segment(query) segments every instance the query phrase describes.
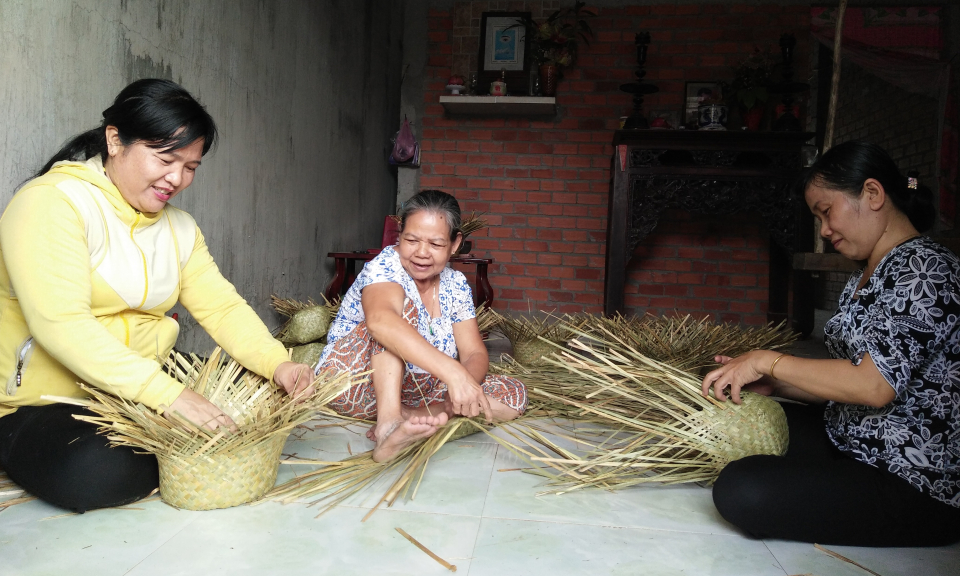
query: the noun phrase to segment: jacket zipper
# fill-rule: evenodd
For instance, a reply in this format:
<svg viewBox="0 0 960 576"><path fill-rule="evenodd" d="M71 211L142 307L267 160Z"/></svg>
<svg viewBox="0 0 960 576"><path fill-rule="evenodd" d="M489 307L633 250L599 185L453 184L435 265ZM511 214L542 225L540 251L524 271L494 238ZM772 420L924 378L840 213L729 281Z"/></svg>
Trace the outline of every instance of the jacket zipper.
<svg viewBox="0 0 960 576"><path fill-rule="evenodd" d="M142 300L140 304L137 308L139 308L143 306L148 296L149 288L149 282L147 264L146 258L144 253L135 240L134 233L141 218L141 214L139 210L135 210L136 214L136 218L134 223L130 229L130 237L132 242L141 256L144 274L144 291Z"/></svg>
<svg viewBox="0 0 960 576"><path fill-rule="evenodd" d="M28 337L18 348L17 353L17 364L15 372L8 380L6 392L7 396L13 396L22 383L22 373L31 356L34 342L32 337Z"/></svg>

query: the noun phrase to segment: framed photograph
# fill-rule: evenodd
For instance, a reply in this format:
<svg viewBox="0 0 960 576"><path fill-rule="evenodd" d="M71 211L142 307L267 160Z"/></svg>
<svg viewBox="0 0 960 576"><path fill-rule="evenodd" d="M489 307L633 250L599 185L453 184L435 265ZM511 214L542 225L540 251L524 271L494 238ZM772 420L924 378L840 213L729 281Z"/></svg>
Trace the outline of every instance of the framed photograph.
<svg viewBox="0 0 960 576"><path fill-rule="evenodd" d="M696 127L698 119L698 107L703 104L715 100L719 100L723 97L720 84L716 82L707 82L703 81L697 82L686 82L685 89L685 108L683 112L683 123L688 127Z"/></svg>
<svg viewBox="0 0 960 576"><path fill-rule="evenodd" d="M526 94L530 66L526 51L526 30L519 21L530 16L530 12L484 12L481 16L479 45L480 51L478 62L478 89L483 93L489 90L489 83L504 75L507 83L507 91L511 94Z"/></svg>

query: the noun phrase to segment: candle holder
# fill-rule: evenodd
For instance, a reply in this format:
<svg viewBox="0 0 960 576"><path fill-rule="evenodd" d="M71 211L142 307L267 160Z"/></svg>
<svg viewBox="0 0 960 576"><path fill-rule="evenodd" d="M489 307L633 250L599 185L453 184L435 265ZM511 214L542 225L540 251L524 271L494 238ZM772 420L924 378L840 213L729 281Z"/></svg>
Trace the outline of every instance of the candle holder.
<svg viewBox="0 0 960 576"><path fill-rule="evenodd" d="M809 90L809 84L793 81L793 54L796 43L795 35L786 33L781 36L779 43L783 61L783 80L769 88L769 92L782 94L782 102L777 108L777 116L771 128L775 131L793 131L798 132L802 130L799 118L799 106L796 102L795 94L804 93Z"/></svg>
<svg viewBox="0 0 960 576"><path fill-rule="evenodd" d="M638 81L621 85L619 90L633 94L633 112L624 122L623 129L646 129L650 127L642 111L644 95L658 92L658 86L643 82L646 74L645 65L648 45L650 41L650 35L647 31L635 34L635 41L637 64L638 70L634 73Z"/></svg>

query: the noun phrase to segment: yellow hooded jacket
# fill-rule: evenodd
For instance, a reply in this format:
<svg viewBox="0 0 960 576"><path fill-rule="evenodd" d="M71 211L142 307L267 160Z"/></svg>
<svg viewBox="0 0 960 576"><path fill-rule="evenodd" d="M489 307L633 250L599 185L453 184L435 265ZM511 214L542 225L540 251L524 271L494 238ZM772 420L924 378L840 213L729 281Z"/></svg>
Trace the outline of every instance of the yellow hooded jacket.
<svg viewBox="0 0 960 576"><path fill-rule="evenodd" d="M166 358L175 343L180 328L176 321L164 315L179 301L226 352L252 371L271 379L277 366L288 359L285 349L219 271L192 216L169 205L157 214L139 213L126 202L104 172L99 156L85 162L59 162L47 173L27 183L12 199L0 220L0 418L20 406L49 404L40 395L84 397L79 381L161 411L179 396L184 386L161 371L158 359Z"/></svg>

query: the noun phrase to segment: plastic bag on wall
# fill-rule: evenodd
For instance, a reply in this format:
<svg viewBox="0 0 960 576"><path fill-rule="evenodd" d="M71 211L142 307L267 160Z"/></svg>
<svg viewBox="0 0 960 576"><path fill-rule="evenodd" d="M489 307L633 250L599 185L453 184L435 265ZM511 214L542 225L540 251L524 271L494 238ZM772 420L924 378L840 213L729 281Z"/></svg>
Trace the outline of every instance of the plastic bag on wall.
<svg viewBox="0 0 960 576"><path fill-rule="evenodd" d="M402 125L393 140L393 147L390 155L388 159L389 164L394 165L412 167L418 167L420 164L420 147L414 136L408 120L404 118Z"/></svg>

